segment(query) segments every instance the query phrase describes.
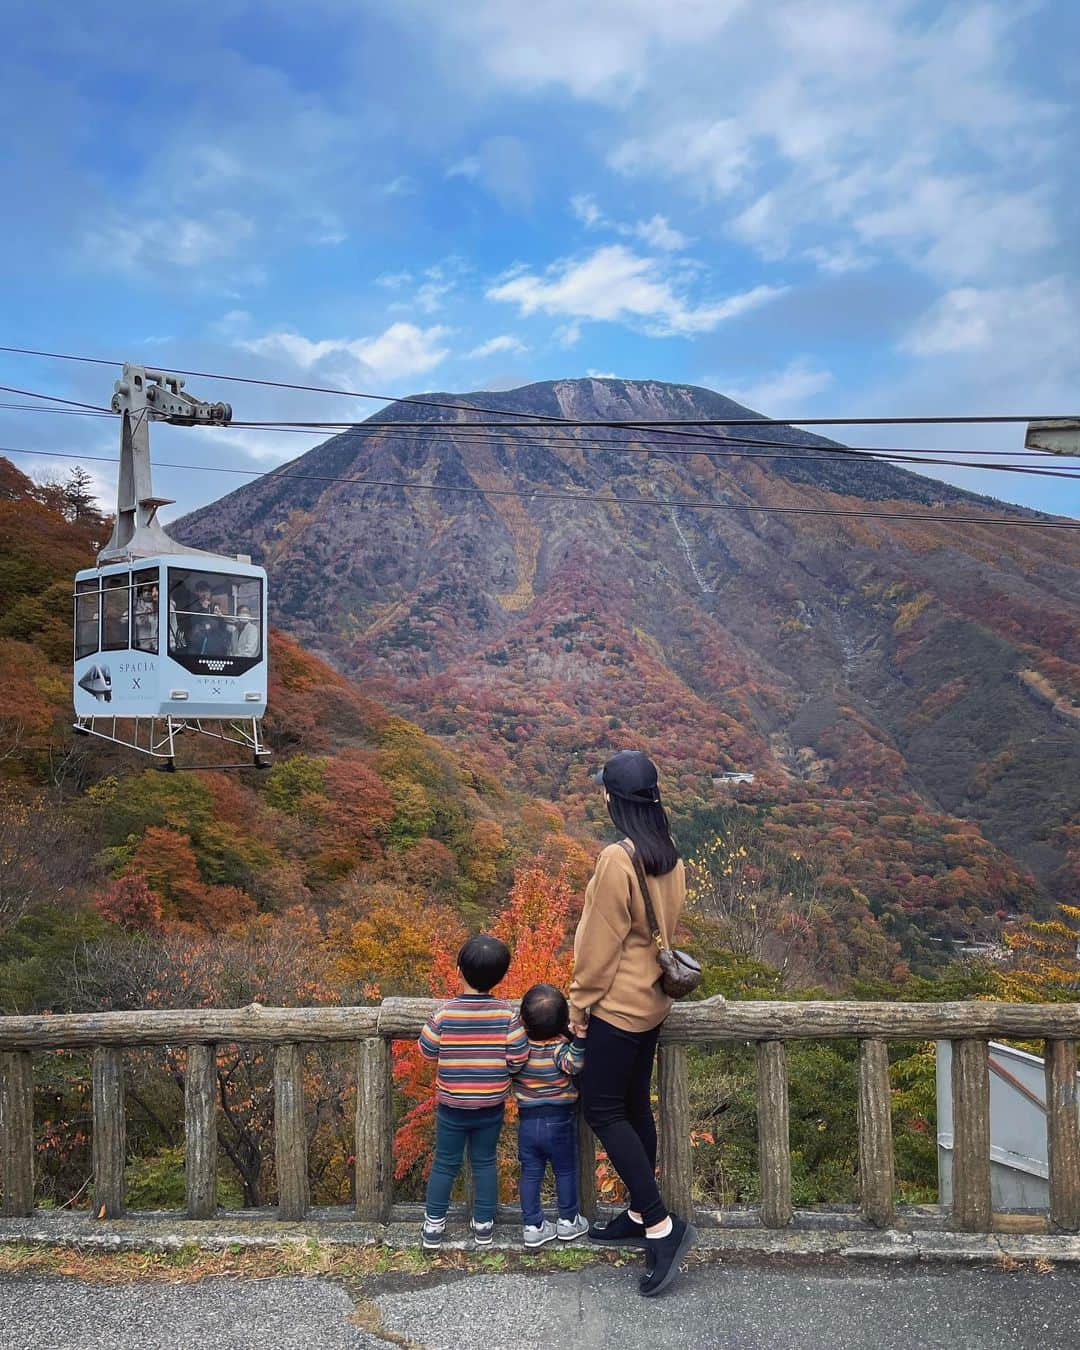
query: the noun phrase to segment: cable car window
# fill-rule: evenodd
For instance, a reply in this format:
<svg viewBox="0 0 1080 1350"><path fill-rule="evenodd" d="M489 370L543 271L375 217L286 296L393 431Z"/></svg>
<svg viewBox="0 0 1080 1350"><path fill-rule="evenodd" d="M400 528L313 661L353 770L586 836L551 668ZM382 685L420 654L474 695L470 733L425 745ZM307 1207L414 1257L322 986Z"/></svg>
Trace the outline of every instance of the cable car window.
<svg viewBox="0 0 1080 1350"><path fill-rule="evenodd" d="M124 573L103 577L103 639L102 648L107 651L128 649L130 644L129 631L130 603L130 574Z"/></svg>
<svg viewBox="0 0 1080 1350"><path fill-rule="evenodd" d="M168 574L168 654L189 670L229 674L242 673L258 663L263 653L262 615L263 604L262 581L255 577L170 568Z"/></svg>
<svg viewBox="0 0 1080 1350"><path fill-rule="evenodd" d="M98 652L100 640L100 598L99 579L95 578L76 581L75 612L75 659L78 660Z"/></svg>
<svg viewBox="0 0 1080 1350"><path fill-rule="evenodd" d="M134 608L133 613L133 648L144 653L159 654L159 622L160 610L158 574L156 569L147 569L133 573Z"/></svg>

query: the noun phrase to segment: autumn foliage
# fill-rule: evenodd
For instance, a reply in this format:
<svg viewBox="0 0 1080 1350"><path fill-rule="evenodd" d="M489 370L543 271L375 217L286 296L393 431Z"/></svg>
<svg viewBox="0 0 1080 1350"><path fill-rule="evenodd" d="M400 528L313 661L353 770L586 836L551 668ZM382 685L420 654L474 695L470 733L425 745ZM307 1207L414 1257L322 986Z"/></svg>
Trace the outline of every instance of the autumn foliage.
<svg viewBox="0 0 1080 1350"><path fill-rule="evenodd" d="M572 965L572 951L568 941L574 895L564 872L553 877L534 862L519 868L506 904L487 930L507 943L512 955L509 971L494 993L499 997L518 999L535 983L548 983L567 989ZM430 1160L434 1129L434 1069L411 1043L400 1042L395 1045L394 1077L407 1105L395 1135L395 1176L404 1177L424 1159ZM428 974L429 993L443 999L461 991L461 978L456 967L457 943L438 941Z"/></svg>

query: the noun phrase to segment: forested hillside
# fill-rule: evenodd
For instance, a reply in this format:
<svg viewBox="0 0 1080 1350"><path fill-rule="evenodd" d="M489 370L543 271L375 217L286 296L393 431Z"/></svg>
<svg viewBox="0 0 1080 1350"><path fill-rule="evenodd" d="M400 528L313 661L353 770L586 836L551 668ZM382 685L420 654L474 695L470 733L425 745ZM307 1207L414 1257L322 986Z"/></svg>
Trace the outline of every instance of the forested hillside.
<svg viewBox="0 0 1080 1350"><path fill-rule="evenodd" d="M564 381L465 397L488 409L486 434L470 431L460 410L400 403L181 522L176 531L194 545L248 549L267 566L279 623L442 740L477 755L502 782L555 799L578 821L598 820L589 776L610 750L632 743L648 748L662 765L669 795L693 836L725 803L746 802L771 843L813 859L825 886L857 887L875 925L921 960L929 938L948 942L991 938L1003 917L1070 898L1080 871L1080 546L1070 532L1039 529L1032 513L959 491L895 466L838 455L833 442L772 425L742 449L601 426L490 428L497 414L602 420L757 416L706 389L605 379ZM717 786L712 779L726 770L755 773L753 789ZM566 504L567 491L633 499L634 504ZM662 503L710 500L719 510L693 510ZM936 521L956 514L978 523Z"/></svg>
<svg viewBox="0 0 1080 1350"><path fill-rule="evenodd" d="M505 991L518 995L536 978L565 982L581 892L604 827L595 791L576 781L560 807L503 782L504 751L485 754L467 737L451 750L280 632L274 634L267 734L275 756L270 771L160 774L129 754L70 735L70 575L89 559L108 526L76 489L37 486L0 461L0 1012L365 1001L390 993L446 993L453 980L453 953L465 932L483 925L504 935L516 954ZM1034 879L986 840L975 823L941 815L911 792L858 793L770 772L726 801L685 777L676 792L678 835L692 863L688 939L706 967L705 993L778 998L822 990L919 998L956 996L1077 997L1074 910L1046 921L1005 921L1048 903ZM846 1047L806 1046L792 1050L792 1123L797 1199L849 1199L854 1193L853 1060ZM693 1053L696 1173L703 1197L736 1202L756 1195L751 1072L741 1049ZM183 1055L171 1050L128 1055L129 1199L134 1208L183 1203ZM274 1196L270 1067L261 1049L222 1046L218 1059L223 1202L262 1205ZM89 1169L87 1058L61 1053L36 1060L37 1169L42 1202L84 1203ZM349 1198L353 1082L347 1058L324 1048L306 1061L313 1193L317 1203ZM897 1147L904 1195L933 1196L933 1063L922 1047L909 1047L895 1062ZM397 1162L403 1194L417 1194L431 1141L430 1072L400 1046ZM611 681L630 706L592 721L596 752L581 754L581 772L641 723L642 684ZM1004 938L1008 960L952 962L955 933ZM585 644L580 627L561 634L592 659L611 648ZM693 715L686 718L684 760L698 755ZM561 711L567 754L577 724ZM534 738L516 730L514 744L527 756ZM676 784L683 761L670 743Z"/></svg>

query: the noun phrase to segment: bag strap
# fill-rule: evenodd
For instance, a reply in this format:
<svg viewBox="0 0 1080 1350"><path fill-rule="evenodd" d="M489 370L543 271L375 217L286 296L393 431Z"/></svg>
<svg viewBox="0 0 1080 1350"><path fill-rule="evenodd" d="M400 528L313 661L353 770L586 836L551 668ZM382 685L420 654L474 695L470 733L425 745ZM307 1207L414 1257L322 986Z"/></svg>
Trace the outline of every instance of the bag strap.
<svg viewBox="0 0 1080 1350"><path fill-rule="evenodd" d="M649 889L644 868L631 840L623 839L618 842L629 856L643 897L647 921L659 951L665 950L665 945L656 916Z"/></svg>

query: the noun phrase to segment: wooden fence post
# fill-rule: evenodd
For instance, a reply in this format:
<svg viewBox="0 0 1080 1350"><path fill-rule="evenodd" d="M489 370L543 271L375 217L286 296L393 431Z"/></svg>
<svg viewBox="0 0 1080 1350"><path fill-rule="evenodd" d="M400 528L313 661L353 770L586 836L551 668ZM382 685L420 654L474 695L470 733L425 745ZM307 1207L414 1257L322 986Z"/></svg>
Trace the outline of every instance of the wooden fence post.
<svg viewBox="0 0 1080 1350"><path fill-rule="evenodd" d="M756 1047L757 1083L756 1087L759 1164L761 1187L761 1215L764 1226L776 1229L788 1225L792 1219L789 1115L785 1044L780 1041L758 1041Z"/></svg>
<svg viewBox="0 0 1080 1350"><path fill-rule="evenodd" d="M391 1042L377 1036L358 1042L356 1051L355 1206L357 1218L382 1223L388 1222L393 1198L394 1164L393 1154L392 1075Z"/></svg>
<svg viewBox="0 0 1080 1350"><path fill-rule="evenodd" d="M876 1039L864 1039L859 1042L858 1077L858 1131L860 1206L863 1220L882 1229L890 1226L894 1218L895 1169L891 1109L891 1093L887 1042Z"/></svg>
<svg viewBox="0 0 1080 1350"><path fill-rule="evenodd" d="M665 1203L671 1211L688 1220L693 1219L692 1178L692 1164L686 1047L682 1044L671 1043L659 1046L658 1054L657 1085L660 1111L659 1156L661 1189Z"/></svg>
<svg viewBox="0 0 1080 1350"><path fill-rule="evenodd" d="M196 1219L213 1218L217 1210L217 1163L218 1145L216 1121L217 1080L216 1061L216 1046L198 1044L187 1047L184 1081L185 1091L185 1181L187 1216Z"/></svg>
<svg viewBox="0 0 1080 1350"><path fill-rule="evenodd" d="M1080 1231L1080 1095L1078 1091L1076 1041L1055 1038L1045 1043L1045 1063L1048 1155L1050 1195L1050 1221L1057 1228L1071 1232Z"/></svg>
<svg viewBox="0 0 1080 1350"><path fill-rule="evenodd" d="M2 1195L0 1214L6 1217L25 1217L33 1214L34 1200L33 1167L33 1085L31 1055L24 1051L0 1052L0 1191Z"/></svg>
<svg viewBox="0 0 1080 1350"><path fill-rule="evenodd" d="M579 1153L579 1212L594 1222L597 1215L596 1142L593 1132L585 1120L583 1112L579 1106L577 1122Z"/></svg>
<svg viewBox="0 0 1080 1350"><path fill-rule="evenodd" d="M982 1040L952 1040L953 1168L953 1223L962 1231L986 1233L990 1231L992 1222L989 1103L990 1099L988 1042Z"/></svg>
<svg viewBox="0 0 1080 1350"><path fill-rule="evenodd" d="M300 1221L308 1209L307 1141L304 1106L302 1049L297 1043L276 1046L274 1057L274 1105L275 1161L278 1189L278 1218L285 1221Z"/></svg>
<svg viewBox="0 0 1080 1350"><path fill-rule="evenodd" d="M99 1047L94 1051L92 1063L93 1124L92 1145L93 1167L93 1209L97 1218L119 1218L124 1214L126 1195L126 1119L124 1077L122 1051L113 1047Z"/></svg>

